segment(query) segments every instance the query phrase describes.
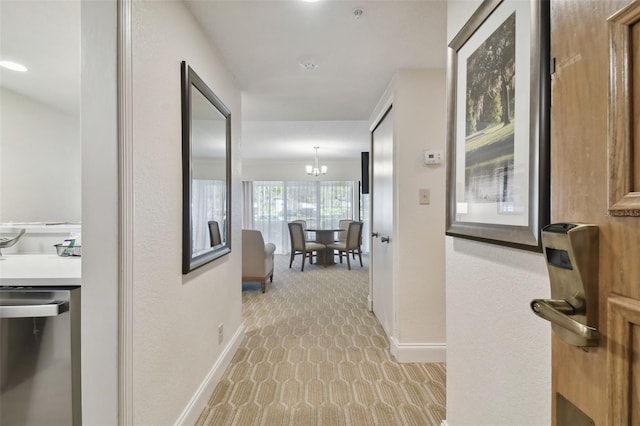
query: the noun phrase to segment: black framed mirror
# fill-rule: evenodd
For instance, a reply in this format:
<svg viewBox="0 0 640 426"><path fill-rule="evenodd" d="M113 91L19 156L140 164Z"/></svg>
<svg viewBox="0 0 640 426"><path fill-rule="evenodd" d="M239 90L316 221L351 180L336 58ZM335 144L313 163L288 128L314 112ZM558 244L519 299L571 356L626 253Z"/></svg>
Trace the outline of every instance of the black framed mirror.
<svg viewBox="0 0 640 426"><path fill-rule="evenodd" d="M231 115L229 110L187 63L183 61L181 65L183 183L183 275L211 261L231 252Z"/></svg>

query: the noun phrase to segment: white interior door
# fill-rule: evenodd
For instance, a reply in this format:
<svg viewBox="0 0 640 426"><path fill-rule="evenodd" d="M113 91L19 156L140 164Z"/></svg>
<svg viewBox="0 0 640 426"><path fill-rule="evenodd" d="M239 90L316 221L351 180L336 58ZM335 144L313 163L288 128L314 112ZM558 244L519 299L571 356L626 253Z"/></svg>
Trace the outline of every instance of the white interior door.
<svg viewBox="0 0 640 426"><path fill-rule="evenodd" d="M371 249L372 303L373 311L385 330L388 336L393 336L393 261L392 248L393 240L392 236L393 222L393 109L389 110L372 133L372 229Z"/></svg>

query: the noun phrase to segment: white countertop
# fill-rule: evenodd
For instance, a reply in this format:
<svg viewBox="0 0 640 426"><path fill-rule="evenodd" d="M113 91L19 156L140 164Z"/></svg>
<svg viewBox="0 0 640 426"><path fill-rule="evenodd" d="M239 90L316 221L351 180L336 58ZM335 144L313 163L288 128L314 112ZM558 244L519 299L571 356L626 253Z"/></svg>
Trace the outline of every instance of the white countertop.
<svg viewBox="0 0 640 426"><path fill-rule="evenodd" d="M45 234L48 233L81 232L82 227L80 223L59 222L55 223L25 222L7 222L5 223L0 223L0 228L24 228L27 233Z"/></svg>
<svg viewBox="0 0 640 426"><path fill-rule="evenodd" d="M75 256L63 257L52 254L18 254L14 255L4 255L0 257L0 286L81 286L81 257Z"/></svg>

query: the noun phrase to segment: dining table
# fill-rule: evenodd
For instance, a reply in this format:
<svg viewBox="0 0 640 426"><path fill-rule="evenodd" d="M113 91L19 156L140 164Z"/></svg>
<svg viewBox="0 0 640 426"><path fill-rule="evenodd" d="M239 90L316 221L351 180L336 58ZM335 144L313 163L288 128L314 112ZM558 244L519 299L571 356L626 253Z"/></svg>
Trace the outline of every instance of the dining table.
<svg viewBox="0 0 640 426"><path fill-rule="evenodd" d="M306 231L310 232L314 232L316 235L316 242L327 245L336 242L334 237L336 232L346 231L345 229L337 228L324 228L322 229L307 229ZM325 266L335 265L334 250L327 247L326 249L318 251L317 264Z"/></svg>

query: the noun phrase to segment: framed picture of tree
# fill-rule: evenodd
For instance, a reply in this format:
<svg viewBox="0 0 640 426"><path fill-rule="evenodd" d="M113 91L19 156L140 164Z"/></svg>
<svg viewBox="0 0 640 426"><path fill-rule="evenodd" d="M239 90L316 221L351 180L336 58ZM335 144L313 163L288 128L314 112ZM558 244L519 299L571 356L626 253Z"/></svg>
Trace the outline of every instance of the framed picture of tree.
<svg viewBox="0 0 640 426"><path fill-rule="evenodd" d="M549 222L549 163L550 113L549 0L485 0L449 44L447 84L448 102L448 126L447 215L446 234L534 251L541 251L540 229Z"/></svg>

